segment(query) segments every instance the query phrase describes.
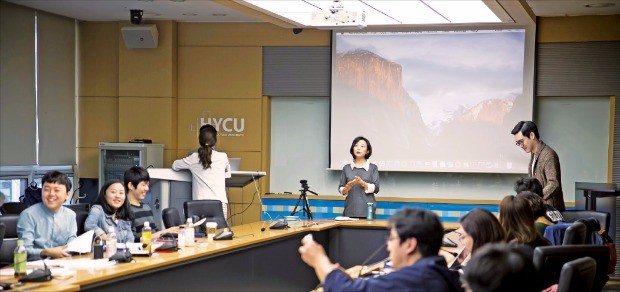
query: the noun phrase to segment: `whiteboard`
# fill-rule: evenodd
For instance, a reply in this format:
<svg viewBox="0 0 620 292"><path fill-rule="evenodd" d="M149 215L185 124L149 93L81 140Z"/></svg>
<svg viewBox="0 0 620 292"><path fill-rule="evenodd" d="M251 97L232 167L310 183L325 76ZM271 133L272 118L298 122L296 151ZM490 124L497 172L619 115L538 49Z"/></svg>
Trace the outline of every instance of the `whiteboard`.
<svg viewBox="0 0 620 292"><path fill-rule="evenodd" d="M608 162L610 111L610 97L539 97L537 101L536 118L541 139L555 150L558 154L560 161L562 177L562 185L565 201L575 202L575 182L607 182ZM583 196L578 196L578 200L583 200Z"/></svg>

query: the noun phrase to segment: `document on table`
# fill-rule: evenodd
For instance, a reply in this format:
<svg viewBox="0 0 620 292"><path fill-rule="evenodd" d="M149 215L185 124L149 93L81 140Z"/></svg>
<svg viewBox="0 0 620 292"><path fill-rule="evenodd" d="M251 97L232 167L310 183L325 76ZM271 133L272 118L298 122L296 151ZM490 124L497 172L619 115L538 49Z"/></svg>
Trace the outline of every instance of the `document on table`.
<svg viewBox="0 0 620 292"><path fill-rule="evenodd" d="M71 270L78 270L99 269L106 268L114 265L116 263L106 258L102 259L86 259L55 259L45 260L45 265L52 270L55 268L63 268ZM38 260L36 261L28 262L26 267L32 268L43 269L44 265L42 260Z"/></svg>
<svg viewBox="0 0 620 292"><path fill-rule="evenodd" d="M94 230L91 230L84 233L70 242L69 242L65 251L68 252L84 254L85 253L90 253L92 249L92 245L94 234Z"/></svg>

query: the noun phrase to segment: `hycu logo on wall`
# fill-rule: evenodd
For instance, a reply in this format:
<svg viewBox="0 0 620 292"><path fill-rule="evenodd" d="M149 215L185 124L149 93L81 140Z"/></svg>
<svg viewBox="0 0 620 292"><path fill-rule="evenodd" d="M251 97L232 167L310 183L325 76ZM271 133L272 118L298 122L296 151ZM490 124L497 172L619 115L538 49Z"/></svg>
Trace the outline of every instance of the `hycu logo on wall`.
<svg viewBox="0 0 620 292"><path fill-rule="evenodd" d="M211 116L211 112L205 112L203 116L199 118L198 125L198 129L202 126L206 124L210 124L214 126L218 132L218 136L227 137L239 137L244 136L245 120L244 118L222 117L215 117Z"/></svg>

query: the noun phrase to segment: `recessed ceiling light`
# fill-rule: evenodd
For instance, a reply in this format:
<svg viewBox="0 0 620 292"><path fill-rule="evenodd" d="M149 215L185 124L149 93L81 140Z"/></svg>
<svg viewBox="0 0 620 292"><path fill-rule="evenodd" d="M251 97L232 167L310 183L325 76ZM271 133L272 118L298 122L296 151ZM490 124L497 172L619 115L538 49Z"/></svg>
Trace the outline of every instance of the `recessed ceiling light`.
<svg viewBox="0 0 620 292"><path fill-rule="evenodd" d="M212 16L218 17L222 17L227 16L227 14L221 13L213 13Z"/></svg>
<svg viewBox="0 0 620 292"><path fill-rule="evenodd" d="M171 0L169 1L176 2L185 2L185 0Z"/></svg>
<svg viewBox="0 0 620 292"><path fill-rule="evenodd" d="M187 16L196 16L199 14L195 13L182 13L182 15Z"/></svg>
<svg viewBox="0 0 620 292"><path fill-rule="evenodd" d="M607 2L608 3L595 3L584 5L585 7L590 8L604 8L611 7L615 6L615 3L611 3Z"/></svg>

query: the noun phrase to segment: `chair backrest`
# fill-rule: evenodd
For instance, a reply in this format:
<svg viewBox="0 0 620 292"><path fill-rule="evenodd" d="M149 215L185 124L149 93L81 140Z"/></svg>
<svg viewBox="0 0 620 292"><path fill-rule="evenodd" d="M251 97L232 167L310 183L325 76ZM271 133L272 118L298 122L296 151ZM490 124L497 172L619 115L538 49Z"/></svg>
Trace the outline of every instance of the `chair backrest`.
<svg viewBox="0 0 620 292"><path fill-rule="evenodd" d="M9 265L13 263L13 254L14 250L17 245L17 223L19 219L19 215L13 214L8 214L6 215L0 215L0 223L5 225L5 230L1 246L0 247L0 265Z"/></svg>
<svg viewBox="0 0 620 292"><path fill-rule="evenodd" d="M0 207L0 211L4 214L16 214L18 215L29 206L22 202L6 202Z"/></svg>
<svg viewBox="0 0 620 292"><path fill-rule="evenodd" d="M85 232L85 222L89 214L89 212L82 209L78 209L73 211L76 213L77 235L78 236L79 236Z"/></svg>
<svg viewBox="0 0 620 292"><path fill-rule="evenodd" d="M596 218L599 222L601 226L600 227L605 230L609 231L611 216L608 212L604 212L588 210L566 210L561 212L564 218L565 222L574 222L578 220L592 217Z"/></svg>
<svg viewBox="0 0 620 292"><path fill-rule="evenodd" d="M5 233L6 226L2 223L0 223L0 248L1 248Z"/></svg>
<svg viewBox="0 0 620 292"><path fill-rule="evenodd" d="M75 204L65 205L65 207L66 207L73 210L74 211L84 211L89 212L90 208L90 204L88 203L78 203L80 204Z"/></svg>
<svg viewBox="0 0 620 292"><path fill-rule="evenodd" d="M193 216L197 216L200 218L207 218L206 222L218 222L218 228L223 228L228 227L223 211L221 201L217 200L192 200L190 201L186 201L183 205L185 214L185 218L189 218Z"/></svg>
<svg viewBox="0 0 620 292"><path fill-rule="evenodd" d="M533 261L535 266L540 273L542 282L544 287L548 287L559 282L559 279L563 265L566 263L576 259L588 256L593 258L597 262L596 273L592 291L601 291L609 278L607 274L607 268L609 260L609 250L606 246L596 245L568 245L564 246L553 246L537 247L534 251Z"/></svg>
<svg viewBox="0 0 620 292"><path fill-rule="evenodd" d="M174 207L170 207L165 209L162 211L162 218L165 229L166 228L182 225L185 222L183 222L178 210Z"/></svg>
<svg viewBox="0 0 620 292"><path fill-rule="evenodd" d="M591 291L595 277L597 265L595 260L590 257L584 257L565 263L562 268L558 285L558 292L570 292Z"/></svg>
<svg viewBox="0 0 620 292"><path fill-rule="evenodd" d="M586 243L586 234L587 228L585 224L581 222L577 221L567 228L565 232L563 241L561 245L575 245L580 244L582 245Z"/></svg>

